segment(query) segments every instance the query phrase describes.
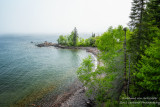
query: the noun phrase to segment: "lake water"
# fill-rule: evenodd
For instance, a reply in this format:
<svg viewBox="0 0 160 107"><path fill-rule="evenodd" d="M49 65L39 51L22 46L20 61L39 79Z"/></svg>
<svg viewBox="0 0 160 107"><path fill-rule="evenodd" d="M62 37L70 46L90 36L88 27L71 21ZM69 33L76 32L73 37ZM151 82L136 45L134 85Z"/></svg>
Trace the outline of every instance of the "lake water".
<svg viewBox="0 0 160 107"><path fill-rule="evenodd" d="M36 42L44 42L42 41L56 42L58 36L52 36L38 35L34 36L30 35L2 35L4 36L0 36L0 107L16 106L20 106L25 104L39 100L47 94L50 93L60 93L65 90L68 86L72 84L77 77L76 76L76 71L82 61L82 59L88 56L88 53L84 50L73 50L61 49L57 49L53 47L44 47L40 48L35 46L34 43L30 43L31 41Z"/></svg>

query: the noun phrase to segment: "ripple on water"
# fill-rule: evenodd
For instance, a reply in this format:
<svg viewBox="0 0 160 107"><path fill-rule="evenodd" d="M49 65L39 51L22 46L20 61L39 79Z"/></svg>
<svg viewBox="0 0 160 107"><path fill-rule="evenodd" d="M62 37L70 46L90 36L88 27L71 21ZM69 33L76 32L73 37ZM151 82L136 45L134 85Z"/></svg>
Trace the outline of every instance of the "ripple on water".
<svg viewBox="0 0 160 107"><path fill-rule="evenodd" d="M68 88L65 88L71 85L76 77L76 70L82 61L83 58L88 56L88 52L87 54L84 50L70 50L56 49L52 47L48 48L39 48L30 43L30 41L35 41L38 39L34 36L34 40L31 38L15 37L11 39L9 37L4 39L0 37L0 107L7 107L10 105L14 106L15 105L19 106L27 104L38 100L49 93L55 94L59 94ZM41 40L45 41L45 38ZM51 40L55 38L50 39Z"/></svg>

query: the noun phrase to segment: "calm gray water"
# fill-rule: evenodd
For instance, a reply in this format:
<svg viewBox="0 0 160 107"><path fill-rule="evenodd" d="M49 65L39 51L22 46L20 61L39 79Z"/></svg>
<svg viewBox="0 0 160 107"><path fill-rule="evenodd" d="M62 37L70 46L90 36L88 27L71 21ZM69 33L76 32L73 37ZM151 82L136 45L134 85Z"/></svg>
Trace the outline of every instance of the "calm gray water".
<svg viewBox="0 0 160 107"><path fill-rule="evenodd" d="M58 37L56 36L49 36L47 37L43 35L38 36L26 35L3 35L5 36L0 36L0 107L4 107L20 105L26 104L35 101L39 100L44 96L49 93L59 93L63 91L70 85L71 85L76 78L76 71L78 67L82 61L82 59L88 56L88 53L83 50L73 50L61 49L57 49L53 47L44 47L40 48L35 46L34 44L30 43L31 41L36 42L42 42L46 40L52 42L56 42L56 41Z"/></svg>

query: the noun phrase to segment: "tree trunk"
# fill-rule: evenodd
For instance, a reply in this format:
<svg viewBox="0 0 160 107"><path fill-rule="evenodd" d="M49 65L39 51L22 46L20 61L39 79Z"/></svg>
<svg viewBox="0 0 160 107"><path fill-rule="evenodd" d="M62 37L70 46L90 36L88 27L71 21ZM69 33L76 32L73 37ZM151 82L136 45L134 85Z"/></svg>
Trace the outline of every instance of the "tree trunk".
<svg viewBox="0 0 160 107"><path fill-rule="evenodd" d="M127 84L126 73L126 30L128 29L124 28L125 35L124 46L124 90L127 96L127 92L126 88Z"/></svg>

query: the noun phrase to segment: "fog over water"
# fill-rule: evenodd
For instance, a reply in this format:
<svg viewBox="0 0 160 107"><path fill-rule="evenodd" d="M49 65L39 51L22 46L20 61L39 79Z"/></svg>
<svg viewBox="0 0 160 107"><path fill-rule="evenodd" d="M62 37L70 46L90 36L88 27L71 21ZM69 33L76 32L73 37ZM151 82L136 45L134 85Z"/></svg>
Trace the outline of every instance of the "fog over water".
<svg viewBox="0 0 160 107"><path fill-rule="evenodd" d="M11 34L15 33L28 34L41 34L64 33L68 33L72 31L74 27L78 27L77 28L80 33L89 33L93 32L98 33L106 31L109 26L114 26L121 25L126 26L129 21L129 17L131 6L131 1L133 0L0 0L0 34Z"/></svg>

